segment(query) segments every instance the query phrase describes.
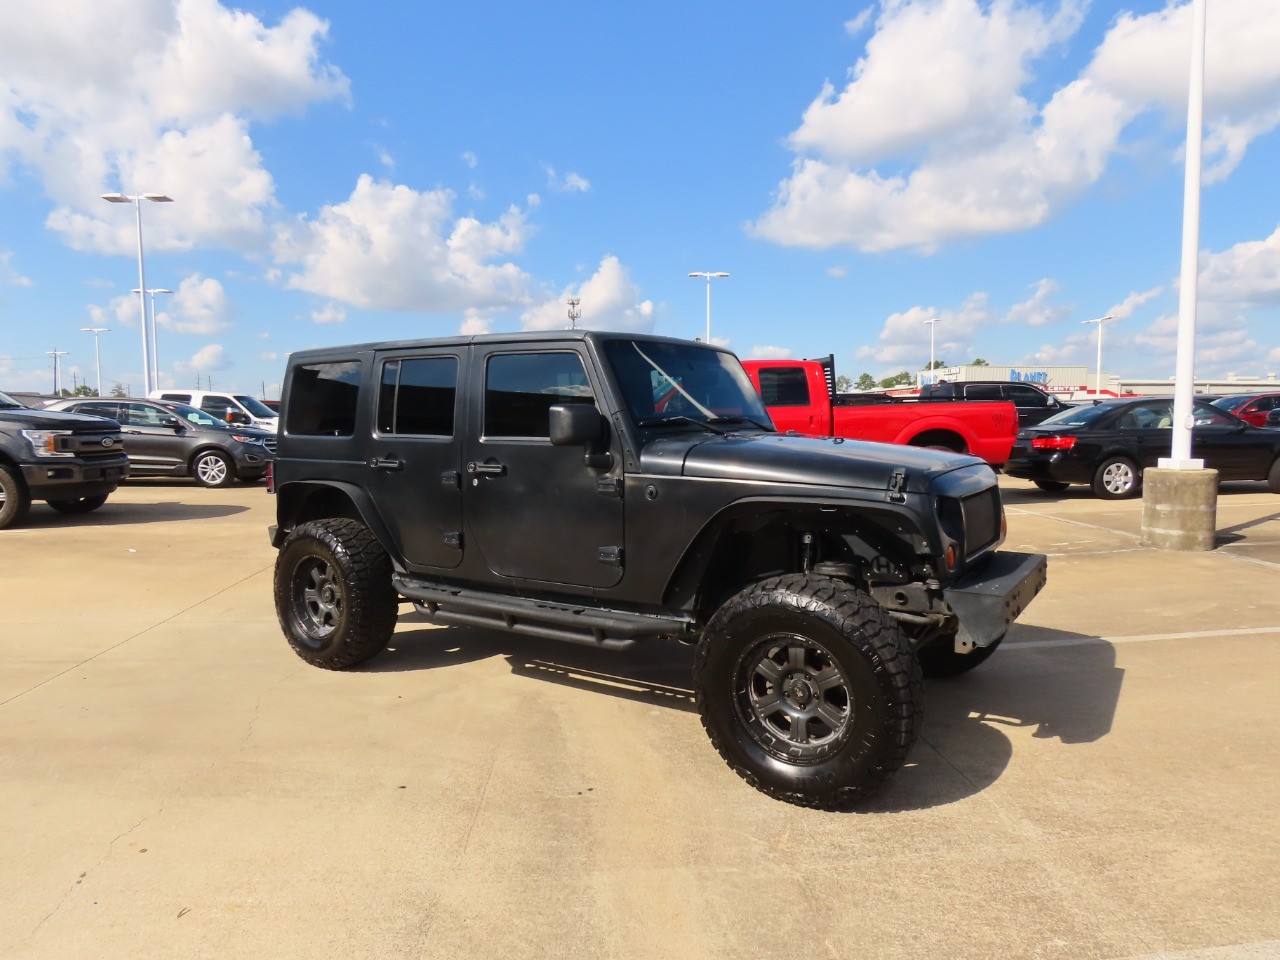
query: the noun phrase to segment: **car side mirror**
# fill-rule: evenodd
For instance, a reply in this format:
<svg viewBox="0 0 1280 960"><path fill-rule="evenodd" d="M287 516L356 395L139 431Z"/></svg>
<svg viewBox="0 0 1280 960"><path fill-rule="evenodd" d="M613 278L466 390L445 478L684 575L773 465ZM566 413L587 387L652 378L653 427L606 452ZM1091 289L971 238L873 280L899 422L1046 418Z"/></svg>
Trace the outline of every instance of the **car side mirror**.
<svg viewBox="0 0 1280 960"><path fill-rule="evenodd" d="M161 422L163 426L175 429L180 428L180 422L178 418L173 416L162 418Z"/></svg>
<svg viewBox="0 0 1280 960"><path fill-rule="evenodd" d="M568 446L595 442L604 436L604 425L602 417L594 404L557 404L549 407L549 433L552 444L558 446Z"/></svg>

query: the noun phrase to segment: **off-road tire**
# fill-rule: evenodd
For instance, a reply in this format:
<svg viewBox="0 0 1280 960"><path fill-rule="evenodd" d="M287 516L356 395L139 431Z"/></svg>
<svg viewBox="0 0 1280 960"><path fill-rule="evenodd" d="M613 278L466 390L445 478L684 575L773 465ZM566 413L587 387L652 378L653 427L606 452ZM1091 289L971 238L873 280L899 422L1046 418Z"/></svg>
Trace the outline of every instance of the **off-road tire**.
<svg viewBox="0 0 1280 960"><path fill-rule="evenodd" d="M1112 500L1127 499L1135 496L1141 488L1141 474L1136 464L1129 457L1114 455L1106 458L1100 463L1094 474L1091 486L1095 496L1101 499Z"/></svg>
<svg viewBox="0 0 1280 960"><path fill-rule="evenodd" d="M191 475L202 486L216 488L229 486L236 478L235 467L230 458L217 450L202 450L191 461Z"/></svg>
<svg viewBox="0 0 1280 960"><path fill-rule="evenodd" d="M772 797L801 806L832 810L851 808L886 782L904 764L921 723L923 692L920 667L908 639L878 603L843 580L813 575L794 574L762 580L733 596L714 614L697 647L693 683L702 723L716 749L729 766L754 787ZM810 729L819 737L806 744Z"/></svg>
<svg viewBox="0 0 1280 960"><path fill-rule="evenodd" d="M106 494L69 499L47 500L48 505L59 512L66 514L82 514L91 512L104 505L108 498Z"/></svg>
<svg viewBox="0 0 1280 960"><path fill-rule="evenodd" d="M1045 492L1052 493L1059 493L1067 490L1070 484L1065 482L1046 480L1037 480L1033 483L1037 488Z"/></svg>
<svg viewBox="0 0 1280 960"><path fill-rule="evenodd" d="M916 652L925 678L947 678L969 672L989 659L1003 640L1003 634L986 647L978 647L968 653L957 653L954 648L954 640L949 637L939 640Z"/></svg>
<svg viewBox="0 0 1280 960"><path fill-rule="evenodd" d="M19 473L7 465L0 464L0 529L18 524L25 516L30 506L30 496L24 481Z"/></svg>
<svg viewBox="0 0 1280 960"><path fill-rule="evenodd" d="M328 669L343 669L373 657L386 647L395 628L399 599L391 586L392 568L388 556L371 532L359 521L339 517L303 523L291 532L277 555L274 579L275 606L279 622L292 648L306 662Z"/></svg>

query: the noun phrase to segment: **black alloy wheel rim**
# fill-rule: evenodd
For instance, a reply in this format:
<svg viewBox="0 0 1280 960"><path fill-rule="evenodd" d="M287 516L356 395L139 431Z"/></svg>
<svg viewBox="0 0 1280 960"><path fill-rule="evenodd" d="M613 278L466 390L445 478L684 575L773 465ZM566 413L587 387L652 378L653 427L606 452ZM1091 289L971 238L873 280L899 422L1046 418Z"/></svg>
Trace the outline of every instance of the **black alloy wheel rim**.
<svg viewBox="0 0 1280 960"><path fill-rule="evenodd" d="M295 618L304 636L316 646L321 647L341 624L345 610L346 602L345 590L334 564L322 558L312 557L299 564L294 574L294 610Z"/></svg>
<svg viewBox="0 0 1280 960"><path fill-rule="evenodd" d="M854 702L849 680L830 651L816 640L791 633L779 633L766 637L745 652L738 660L734 678L735 704L739 717L754 740L770 754L789 763L816 763L828 757L851 734Z"/></svg>

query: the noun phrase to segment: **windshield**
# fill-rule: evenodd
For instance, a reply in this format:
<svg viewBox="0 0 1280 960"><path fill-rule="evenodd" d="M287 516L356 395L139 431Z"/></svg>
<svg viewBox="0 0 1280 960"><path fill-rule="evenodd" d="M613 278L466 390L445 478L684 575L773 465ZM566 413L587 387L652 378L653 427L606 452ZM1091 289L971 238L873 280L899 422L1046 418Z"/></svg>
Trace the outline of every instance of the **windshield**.
<svg viewBox="0 0 1280 960"><path fill-rule="evenodd" d="M274 419L278 416L277 412L272 410L259 400L251 396L245 395L235 395L234 399L239 403L254 417L262 419Z"/></svg>
<svg viewBox="0 0 1280 960"><path fill-rule="evenodd" d="M1115 407L1105 403L1099 404L1084 404L1074 407L1070 407L1043 420L1039 426L1046 427L1074 427L1090 424L1100 419L1113 411Z"/></svg>
<svg viewBox="0 0 1280 960"><path fill-rule="evenodd" d="M0 392L0 408L24 408L24 405L20 403L6 394Z"/></svg>
<svg viewBox="0 0 1280 960"><path fill-rule="evenodd" d="M1234 395L1220 398L1212 402L1212 405L1225 410L1233 412L1240 407L1244 406L1248 401L1252 399L1252 395Z"/></svg>
<svg viewBox="0 0 1280 960"><path fill-rule="evenodd" d="M635 423L646 426L659 424L745 422L772 429L768 413L737 358L726 352L688 344L624 340L609 340L604 343L604 350Z"/></svg>
<svg viewBox="0 0 1280 960"><path fill-rule="evenodd" d="M205 411L187 404L175 402L166 402L162 404L164 408L192 424L201 427L213 427L221 429L229 429L227 424Z"/></svg>

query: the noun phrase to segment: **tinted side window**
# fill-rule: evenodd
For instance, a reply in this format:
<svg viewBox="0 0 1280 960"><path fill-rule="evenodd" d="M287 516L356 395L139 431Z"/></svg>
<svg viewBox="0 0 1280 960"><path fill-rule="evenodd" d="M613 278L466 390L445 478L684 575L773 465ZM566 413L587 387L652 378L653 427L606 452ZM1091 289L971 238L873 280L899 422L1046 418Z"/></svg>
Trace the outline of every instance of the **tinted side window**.
<svg viewBox="0 0 1280 960"><path fill-rule="evenodd" d="M449 437L453 435L458 361L453 357L393 359L384 364L378 406L378 430L382 433Z"/></svg>
<svg viewBox="0 0 1280 960"><path fill-rule="evenodd" d="M120 420L119 404L100 402L91 402L76 405L71 408L74 412Z"/></svg>
<svg viewBox="0 0 1280 960"><path fill-rule="evenodd" d="M163 425L163 421L169 414L147 404L131 403L123 406L123 412L127 420L128 425L137 426L159 427Z"/></svg>
<svg viewBox="0 0 1280 960"><path fill-rule="evenodd" d="M549 438L549 407L556 404L593 402L593 396L585 370L576 353L543 353L498 355L490 357L487 364L484 411L484 436Z"/></svg>
<svg viewBox="0 0 1280 960"><path fill-rule="evenodd" d="M797 368L762 368L758 371L761 395L766 406L802 406L807 407L810 403L810 394L805 370Z"/></svg>
<svg viewBox="0 0 1280 960"><path fill-rule="evenodd" d="M972 400L999 400L1003 399L1000 385L990 384L973 384L965 386L965 398Z"/></svg>
<svg viewBox="0 0 1280 960"><path fill-rule="evenodd" d="M1007 386L1008 397L1019 407L1033 407L1042 408L1048 405L1048 398L1041 392L1033 388L1022 385L1014 384Z"/></svg>
<svg viewBox="0 0 1280 960"><path fill-rule="evenodd" d="M285 431L292 434L334 436L350 436L354 433L361 368L360 361L338 361L297 366L294 370L290 386L289 413Z"/></svg>
<svg viewBox="0 0 1280 960"><path fill-rule="evenodd" d="M232 409L232 406L226 399L214 396L208 396L203 398L199 408L217 417L220 421L225 419L227 412Z"/></svg>
<svg viewBox="0 0 1280 960"><path fill-rule="evenodd" d="M166 392L161 394L161 398L165 400L184 402L185 403L190 403L191 399L191 393L186 393Z"/></svg>

